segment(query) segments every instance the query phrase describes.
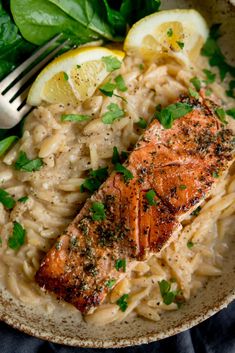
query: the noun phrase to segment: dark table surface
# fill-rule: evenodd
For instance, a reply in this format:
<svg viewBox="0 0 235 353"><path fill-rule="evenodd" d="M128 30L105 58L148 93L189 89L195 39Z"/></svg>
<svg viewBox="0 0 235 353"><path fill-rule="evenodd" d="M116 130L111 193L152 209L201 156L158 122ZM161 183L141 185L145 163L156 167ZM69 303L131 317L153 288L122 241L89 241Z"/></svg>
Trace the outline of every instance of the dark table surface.
<svg viewBox="0 0 235 353"><path fill-rule="evenodd" d="M235 353L235 301L225 309L221 311L209 319L189 330L169 338L146 345L123 348L117 351L123 353L127 352L132 353L205 353ZM85 353L92 352L90 353L100 352L111 353L115 351L114 349L92 349L76 348L55 344L37 339L22 333L10 327L4 323L0 323L0 353Z"/></svg>

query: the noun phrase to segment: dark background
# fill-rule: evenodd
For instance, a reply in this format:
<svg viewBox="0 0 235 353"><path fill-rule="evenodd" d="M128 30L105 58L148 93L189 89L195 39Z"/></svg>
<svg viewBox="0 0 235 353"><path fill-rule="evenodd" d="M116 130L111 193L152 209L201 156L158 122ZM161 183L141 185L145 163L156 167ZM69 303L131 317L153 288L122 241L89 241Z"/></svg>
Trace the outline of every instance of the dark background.
<svg viewBox="0 0 235 353"><path fill-rule="evenodd" d="M145 345L140 346L123 348L118 350L110 349L93 349L75 348L51 343L34 338L13 329L4 323L0 323L0 353L86 353L113 353L114 351L120 353L195 353L235 353L235 301L225 309L221 311L209 319L189 330L179 334L163 340Z"/></svg>

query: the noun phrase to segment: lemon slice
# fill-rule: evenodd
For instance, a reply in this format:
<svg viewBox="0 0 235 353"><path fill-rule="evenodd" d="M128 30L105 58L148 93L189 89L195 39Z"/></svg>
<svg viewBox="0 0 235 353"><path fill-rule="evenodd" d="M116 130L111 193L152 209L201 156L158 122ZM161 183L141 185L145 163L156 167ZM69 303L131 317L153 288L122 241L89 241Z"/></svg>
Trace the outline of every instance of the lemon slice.
<svg viewBox="0 0 235 353"><path fill-rule="evenodd" d="M191 61L195 61L198 56L203 45L207 38L209 31L207 24L203 17L195 10L185 10L177 9L175 10L171 10L161 11L145 17L133 25L126 38L124 44L124 50L131 54L138 52L145 59L155 58L157 56L171 56L188 65Z"/></svg>
<svg viewBox="0 0 235 353"><path fill-rule="evenodd" d="M105 79L109 75L111 71L119 67L124 57L124 52L117 50L112 50L101 47L86 47L82 48L78 48L67 52L55 59L43 69L36 79L31 88L28 95L27 103L33 106L38 106L44 101L50 103L76 104L83 101L92 96L96 89Z"/></svg>

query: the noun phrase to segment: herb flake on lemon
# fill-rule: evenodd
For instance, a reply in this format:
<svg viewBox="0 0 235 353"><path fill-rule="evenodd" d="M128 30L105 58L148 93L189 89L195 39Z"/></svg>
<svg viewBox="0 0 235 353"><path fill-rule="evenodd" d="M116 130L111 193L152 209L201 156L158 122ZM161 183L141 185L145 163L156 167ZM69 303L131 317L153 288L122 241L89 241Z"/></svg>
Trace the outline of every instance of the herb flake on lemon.
<svg viewBox="0 0 235 353"><path fill-rule="evenodd" d="M60 103L76 105L92 96L97 88L106 78L111 72L120 68L125 54L121 51L117 50L112 50L102 47L84 47L71 50L63 54L54 60L44 68L38 76L30 89L27 101L28 105L36 106L40 105L43 101L52 104Z"/></svg>
<svg viewBox="0 0 235 353"><path fill-rule="evenodd" d="M146 60L151 60L159 57L170 56L185 64L190 64L190 61L195 61L199 55L200 51L208 36L209 30L206 22L199 12L193 10L177 9L175 10L171 10L161 11L145 17L133 25L126 38L124 44L124 50L129 54L139 54Z"/></svg>

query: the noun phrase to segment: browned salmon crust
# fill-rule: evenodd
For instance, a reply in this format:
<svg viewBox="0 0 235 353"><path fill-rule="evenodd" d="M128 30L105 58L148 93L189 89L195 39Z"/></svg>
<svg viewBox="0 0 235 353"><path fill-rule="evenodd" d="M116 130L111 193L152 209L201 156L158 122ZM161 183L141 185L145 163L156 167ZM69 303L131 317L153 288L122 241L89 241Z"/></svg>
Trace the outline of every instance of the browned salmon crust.
<svg viewBox="0 0 235 353"><path fill-rule="evenodd" d="M213 185L229 166L233 158L234 139L232 131L223 126L214 113L213 107L209 101L200 102L186 97L181 100L193 105L193 111L175 121L172 129L164 129L157 120L154 120L138 142L125 165L133 173L133 179L126 182L121 174L113 172L107 180L93 196L87 200L81 211L45 257L36 276L36 280L39 285L55 293L60 297L76 306L82 313L86 313L100 304L105 298L110 289L107 284L110 279L118 281L124 276L124 265L118 271L117 260L125 260L128 268L136 259L140 260L148 256L150 252L158 252L163 246L180 228L180 222L191 212L208 196ZM94 202L102 202L105 207L106 219L99 221L92 220L91 208ZM156 192L155 205L150 205L146 198L146 194L150 189ZM123 265L124 261L118 263Z"/></svg>

